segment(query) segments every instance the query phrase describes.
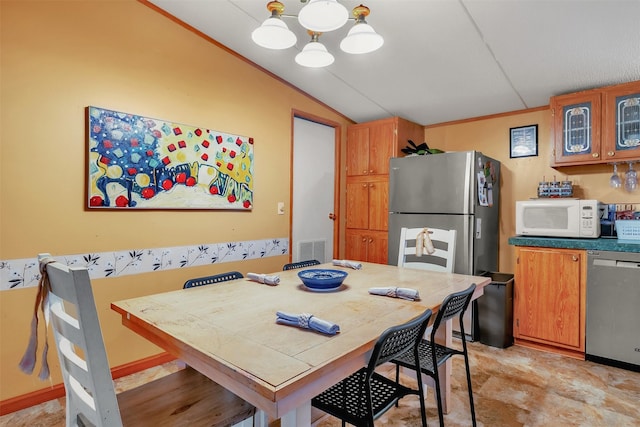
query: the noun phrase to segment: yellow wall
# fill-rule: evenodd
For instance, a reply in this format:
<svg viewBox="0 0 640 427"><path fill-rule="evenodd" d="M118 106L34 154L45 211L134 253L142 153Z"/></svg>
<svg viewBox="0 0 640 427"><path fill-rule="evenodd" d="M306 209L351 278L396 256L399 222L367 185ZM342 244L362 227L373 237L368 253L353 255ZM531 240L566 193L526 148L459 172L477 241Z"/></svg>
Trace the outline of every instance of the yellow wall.
<svg viewBox="0 0 640 427"><path fill-rule="evenodd" d="M499 271L513 273L515 261L513 248L508 245L508 238L515 234L515 222L514 217L515 201L536 197L538 181L545 180L571 180L574 185L574 195L581 198L594 199L609 203L640 202L640 196L609 187L609 178L612 173L612 167L608 165L563 167L555 169L550 167L551 160L551 115L548 107L523 111L455 123L430 126L425 129L425 141L433 148L438 148L448 151L477 150L501 162L501 172L500 189L501 193L499 255ZM509 155L510 139L510 128L531 125L538 124L538 156L511 159Z"/></svg>
<svg viewBox="0 0 640 427"><path fill-rule="evenodd" d="M35 257L40 251L58 254L111 251L148 247L165 247L289 236L288 215L276 216L276 202L285 201L288 212L292 108L343 125L342 141L348 120L134 0L33 1L1 0L0 183L0 260ZM90 105L250 136L255 139L255 198L252 212L198 211L90 212L85 209L85 108ZM513 201L535 196L537 183L544 176L571 179L579 187L578 196L610 202L633 201L631 195L608 187L609 166L572 167L557 171L549 167L549 112L545 109L426 128L424 137L430 146L448 150L478 150L502 162L501 197L500 271L513 272L513 252L506 239L514 234ZM108 308L111 301L172 289L188 278L230 270L244 271L277 271L287 260L287 255L264 259L95 280L95 294L111 366L119 366L161 351L121 326L119 317ZM50 385L18 372L17 365L26 344L35 288L0 292L0 401L41 389ZM509 159L509 127L539 124L539 157ZM60 383L56 357L52 349L53 384Z"/></svg>
<svg viewBox="0 0 640 427"><path fill-rule="evenodd" d="M1 0L1 58L0 260L32 258L42 251L57 255L289 237L289 215L276 215L277 201L284 201L288 213L290 204L291 115L293 109L341 124L344 130L349 121L323 105L314 101L135 0L31 1ZM213 129L223 132L254 137L255 183L254 209L250 212L224 211L86 211L85 206L86 159L85 108L90 105ZM161 351L121 326L119 316L108 307L111 301L177 288L185 279L234 269L243 272L280 270L289 257L284 255L264 259L95 280L95 293L110 363L116 367ZM16 367L26 345L36 287L0 292L0 401L47 387L49 383L22 374ZM53 366L52 384L61 383L54 349L48 357Z"/></svg>

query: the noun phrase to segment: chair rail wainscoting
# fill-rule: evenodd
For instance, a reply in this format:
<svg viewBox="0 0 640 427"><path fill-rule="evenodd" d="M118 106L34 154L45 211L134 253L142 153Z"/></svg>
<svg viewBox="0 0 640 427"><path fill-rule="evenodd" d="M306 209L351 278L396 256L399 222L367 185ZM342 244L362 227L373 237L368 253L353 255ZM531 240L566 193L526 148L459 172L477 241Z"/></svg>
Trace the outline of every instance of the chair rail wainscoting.
<svg viewBox="0 0 640 427"><path fill-rule="evenodd" d="M640 373L625 370L517 346L502 349L488 346L472 341L468 346L478 426L491 427L525 426L529 427L550 426L600 427L604 425L627 426L638 426L640 415ZM64 427L65 401L61 398L0 417L0 426L23 427ZM453 367L451 412L444 416L446 427L467 427L469 423L469 407L464 367L462 358L453 358ZM412 427L420 425L419 403L414 399L400 400L400 405L377 420L376 425L391 427ZM117 392L158 377L175 369L172 362L165 365L115 380ZM437 410L433 390L429 390L426 398L428 425L437 425ZM316 427L340 427L340 420L326 415ZM389 365L388 376L395 376L394 365ZM412 381L411 375L405 375L403 381ZM454 339L454 345L459 344L459 340Z"/></svg>

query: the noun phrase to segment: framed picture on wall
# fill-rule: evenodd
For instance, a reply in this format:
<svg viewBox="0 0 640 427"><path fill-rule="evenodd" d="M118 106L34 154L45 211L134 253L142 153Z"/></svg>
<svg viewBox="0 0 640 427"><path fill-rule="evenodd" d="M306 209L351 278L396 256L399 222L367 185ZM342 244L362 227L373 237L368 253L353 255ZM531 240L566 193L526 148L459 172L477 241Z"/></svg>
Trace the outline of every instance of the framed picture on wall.
<svg viewBox="0 0 640 427"><path fill-rule="evenodd" d="M253 138L230 134L198 126L189 125L91 106L87 108L88 148L88 187L87 204L90 209L112 208L121 209L224 209L251 210L253 206L253 163L254 159Z"/></svg>
<svg viewBox="0 0 640 427"><path fill-rule="evenodd" d="M537 131L538 127L537 124L527 126L510 128L510 158L515 158L537 156L538 154L538 144Z"/></svg>

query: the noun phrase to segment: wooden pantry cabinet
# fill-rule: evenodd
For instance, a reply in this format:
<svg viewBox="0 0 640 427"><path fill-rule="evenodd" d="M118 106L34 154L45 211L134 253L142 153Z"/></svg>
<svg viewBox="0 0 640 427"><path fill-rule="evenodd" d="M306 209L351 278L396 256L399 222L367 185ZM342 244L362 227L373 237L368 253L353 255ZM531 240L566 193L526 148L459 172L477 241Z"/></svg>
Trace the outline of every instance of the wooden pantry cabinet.
<svg viewBox="0 0 640 427"><path fill-rule="evenodd" d="M514 283L514 336L515 344L554 352L584 360L585 346L586 275L586 255L584 250L561 249L533 247L516 247L516 263Z"/></svg>
<svg viewBox="0 0 640 427"><path fill-rule="evenodd" d="M640 81L623 84L552 97L550 101L552 117L553 152L552 167L563 166L634 161L640 161Z"/></svg>
<svg viewBox="0 0 640 427"><path fill-rule="evenodd" d="M418 144L424 141L424 130L422 126L398 117L388 118L349 126L347 130L346 157L346 223L345 240L346 258L355 260L387 264L389 161L391 157L404 156L400 149L408 145L408 139Z"/></svg>

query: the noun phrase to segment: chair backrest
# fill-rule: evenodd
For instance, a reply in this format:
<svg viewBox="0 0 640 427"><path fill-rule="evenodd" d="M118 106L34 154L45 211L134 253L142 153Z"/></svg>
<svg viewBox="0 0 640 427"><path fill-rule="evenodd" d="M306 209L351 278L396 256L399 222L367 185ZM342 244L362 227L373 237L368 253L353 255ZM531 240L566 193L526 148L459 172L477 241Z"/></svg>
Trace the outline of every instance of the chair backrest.
<svg viewBox="0 0 640 427"><path fill-rule="evenodd" d="M236 271L232 271L215 275L187 280L183 286L183 289L213 284L243 278L243 276L240 272Z"/></svg>
<svg viewBox="0 0 640 427"><path fill-rule="evenodd" d="M421 315L406 323L388 328L381 334L376 343L370 357L367 369L367 374L370 378L376 367L389 361L409 351L416 350L418 345L426 329L432 314L432 310L428 309Z"/></svg>
<svg viewBox="0 0 640 427"><path fill-rule="evenodd" d="M436 317L433 323L433 328L431 334L431 339L433 343L439 326L448 320L458 316L461 330L461 334L463 341L465 336L463 316L469 305L476 287L476 284L471 284L466 290L450 294L444 299L436 315Z"/></svg>
<svg viewBox="0 0 640 427"><path fill-rule="evenodd" d="M97 427L122 426L121 418L101 331L88 271L86 268L72 268L55 261L47 254L39 254L40 263L45 263L50 285L45 315L52 325L66 392L66 402L67 426L83 425L78 423L78 419L86 419Z"/></svg>
<svg viewBox="0 0 640 427"><path fill-rule="evenodd" d="M433 254L422 254L416 257L416 239L419 234L423 232L426 228L408 228L401 228L397 266L403 267L453 273L455 266L456 230L446 230L426 227L435 250ZM417 249L421 251L422 247Z"/></svg>
<svg viewBox="0 0 640 427"><path fill-rule="evenodd" d="M321 264L320 263L320 261L314 259L312 260L308 260L290 263L284 265L283 269L284 271L288 270L301 268L313 266Z"/></svg>

